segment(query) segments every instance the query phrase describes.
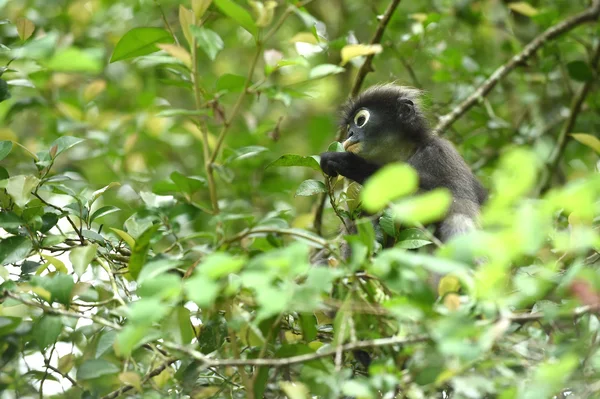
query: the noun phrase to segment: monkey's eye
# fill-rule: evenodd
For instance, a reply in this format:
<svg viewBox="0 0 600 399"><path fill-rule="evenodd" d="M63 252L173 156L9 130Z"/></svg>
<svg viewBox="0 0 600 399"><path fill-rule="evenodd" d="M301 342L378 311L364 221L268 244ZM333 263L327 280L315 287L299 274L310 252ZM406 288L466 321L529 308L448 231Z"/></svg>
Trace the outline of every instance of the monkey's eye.
<svg viewBox="0 0 600 399"><path fill-rule="evenodd" d="M370 117L370 114L368 110L365 109L358 111L354 118L354 121L357 126L363 128L361 127L365 126L368 121Z"/></svg>

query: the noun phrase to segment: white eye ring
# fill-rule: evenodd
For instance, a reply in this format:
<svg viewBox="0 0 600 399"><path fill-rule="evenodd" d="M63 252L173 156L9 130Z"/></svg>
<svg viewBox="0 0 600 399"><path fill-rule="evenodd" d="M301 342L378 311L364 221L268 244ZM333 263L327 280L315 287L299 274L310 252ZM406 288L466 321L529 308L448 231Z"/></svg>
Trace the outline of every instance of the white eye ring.
<svg viewBox="0 0 600 399"><path fill-rule="evenodd" d="M364 109L357 112L354 118L354 123L359 127L364 127L367 123L370 117L370 114L368 110ZM363 123L358 123L361 122Z"/></svg>

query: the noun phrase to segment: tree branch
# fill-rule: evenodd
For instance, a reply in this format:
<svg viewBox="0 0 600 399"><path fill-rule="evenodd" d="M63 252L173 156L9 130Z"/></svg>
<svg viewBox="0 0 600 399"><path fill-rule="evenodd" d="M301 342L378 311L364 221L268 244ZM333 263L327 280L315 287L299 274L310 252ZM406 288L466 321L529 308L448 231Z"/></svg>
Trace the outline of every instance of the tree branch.
<svg viewBox="0 0 600 399"><path fill-rule="evenodd" d="M535 54L545 43L556 38L561 35L584 23L596 21L600 14L600 0L593 0L592 5L584 11L571 17L566 19L551 27L531 41L522 51L514 56L505 64L496 69L488 79L482 84L467 98L450 112L439 118L439 122L434 129L435 134L440 134L445 130L490 92L494 88L497 83L525 61Z"/></svg>
<svg viewBox="0 0 600 399"><path fill-rule="evenodd" d="M383 16L380 21L376 31L373 36L370 42L371 45L380 43L384 32L394 12L401 0L392 0L388 6ZM353 97L357 95L362 85L367 74L372 71L372 61L375 54L371 54L366 56L365 60L358 72L351 90L350 96Z"/></svg>
<svg viewBox="0 0 600 399"><path fill-rule="evenodd" d="M572 131L583 104L592 87L595 82L595 79L588 81L581 87L572 101L569 116L559 134L556 145L547 162L547 167L544 171L539 185L537 191L539 193L543 193L548 190L553 173L557 168L568 141L568 134ZM600 60L600 43L597 44L591 59L590 64L594 77L597 77L597 71Z"/></svg>

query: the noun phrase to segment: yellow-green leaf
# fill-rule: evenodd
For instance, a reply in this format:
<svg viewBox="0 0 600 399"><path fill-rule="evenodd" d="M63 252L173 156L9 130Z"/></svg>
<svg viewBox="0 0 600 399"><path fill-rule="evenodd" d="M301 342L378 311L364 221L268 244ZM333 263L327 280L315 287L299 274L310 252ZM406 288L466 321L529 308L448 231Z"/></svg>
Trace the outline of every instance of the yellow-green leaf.
<svg viewBox="0 0 600 399"><path fill-rule="evenodd" d="M574 133L570 135L574 138L574 139L583 144L591 148L592 149L596 152L600 154L600 139L597 137L590 134L582 133Z"/></svg>
<svg viewBox="0 0 600 399"><path fill-rule="evenodd" d="M172 44L157 44L157 48L158 47L166 52L173 57L181 61L189 68L191 68L192 62L189 52L182 47Z"/></svg>
<svg viewBox="0 0 600 399"><path fill-rule="evenodd" d="M35 26L32 21L24 17L20 17L16 19L15 23L17 30L17 32L21 40L25 41L32 35L35 29Z"/></svg>
<svg viewBox="0 0 600 399"><path fill-rule="evenodd" d="M393 206L394 218L396 220L410 224L417 223L426 224L443 219L446 214L448 209L452 202L452 197L449 191L444 188L439 188L420 195L413 198L406 199L398 203Z"/></svg>
<svg viewBox="0 0 600 399"><path fill-rule="evenodd" d="M185 37L187 41L190 46L192 45L192 35L190 31L190 25L194 24L194 14L191 10L186 8L180 4L179 9L179 18L180 26Z"/></svg>
<svg viewBox="0 0 600 399"><path fill-rule="evenodd" d="M52 256L44 254L40 255L52 265L54 266L56 270L64 273L68 273L68 271L64 263L60 260Z"/></svg>
<svg viewBox="0 0 600 399"><path fill-rule="evenodd" d="M458 292L461 286L460 282L456 276L448 275L443 277L440 281L438 285L438 295L441 297L448 293L454 292Z"/></svg>
<svg viewBox="0 0 600 399"><path fill-rule="evenodd" d="M195 15L197 20L201 20L200 19L205 13L208 8L212 2L212 0L192 0L191 3L192 9Z"/></svg>
<svg viewBox="0 0 600 399"><path fill-rule="evenodd" d="M137 373L133 372L123 372L119 374L119 379L120 381L133 387L139 392L142 392L142 388L141 379L139 375Z"/></svg>
<svg viewBox="0 0 600 399"><path fill-rule="evenodd" d="M133 248L135 244L135 240L126 232L122 230L115 228L109 228L114 232L122 239L127 243L130 248Z"/></svg>
<svg viewBox="0 0 600 399"><path fill-rule="evenodd" d="M345 65L347 62L356 57L377 54L382 52L382 45L378 44L371 45L357 44L346 45L346 46L342 48L341 53L341 59L342 57L341 65Z"/></svg>
<svg viewBox="0 0 600 399"><path fill-rule="evenodd" d="M361 192L361 197L364 209L370 212L380 212L390 201L414 192L418 186L418 175L409 165L396 163L385 166L372 176L365 184Z"/></svg>
<svg viewBox="0 0 600 399"><path fill-rule="evenodd" d="M539 12L539 11L528 3L526 2L516 2L508 4L508 7L512 10L520 14L530 17L536 16Z"/></svg>

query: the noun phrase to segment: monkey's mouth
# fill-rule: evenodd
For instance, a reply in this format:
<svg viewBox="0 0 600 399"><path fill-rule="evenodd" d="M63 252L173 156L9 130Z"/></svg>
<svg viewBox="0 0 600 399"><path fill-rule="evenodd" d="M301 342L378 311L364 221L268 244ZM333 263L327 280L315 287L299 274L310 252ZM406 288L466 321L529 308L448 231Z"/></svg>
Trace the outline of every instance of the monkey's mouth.
<svg viewBox="0 0 600 399"><path fill-rule="evenodd" d="M361 149L361 143L359 142L352 142L348 140L346 140L343 144L345 151L355 153L359 153Z"/></svg>

